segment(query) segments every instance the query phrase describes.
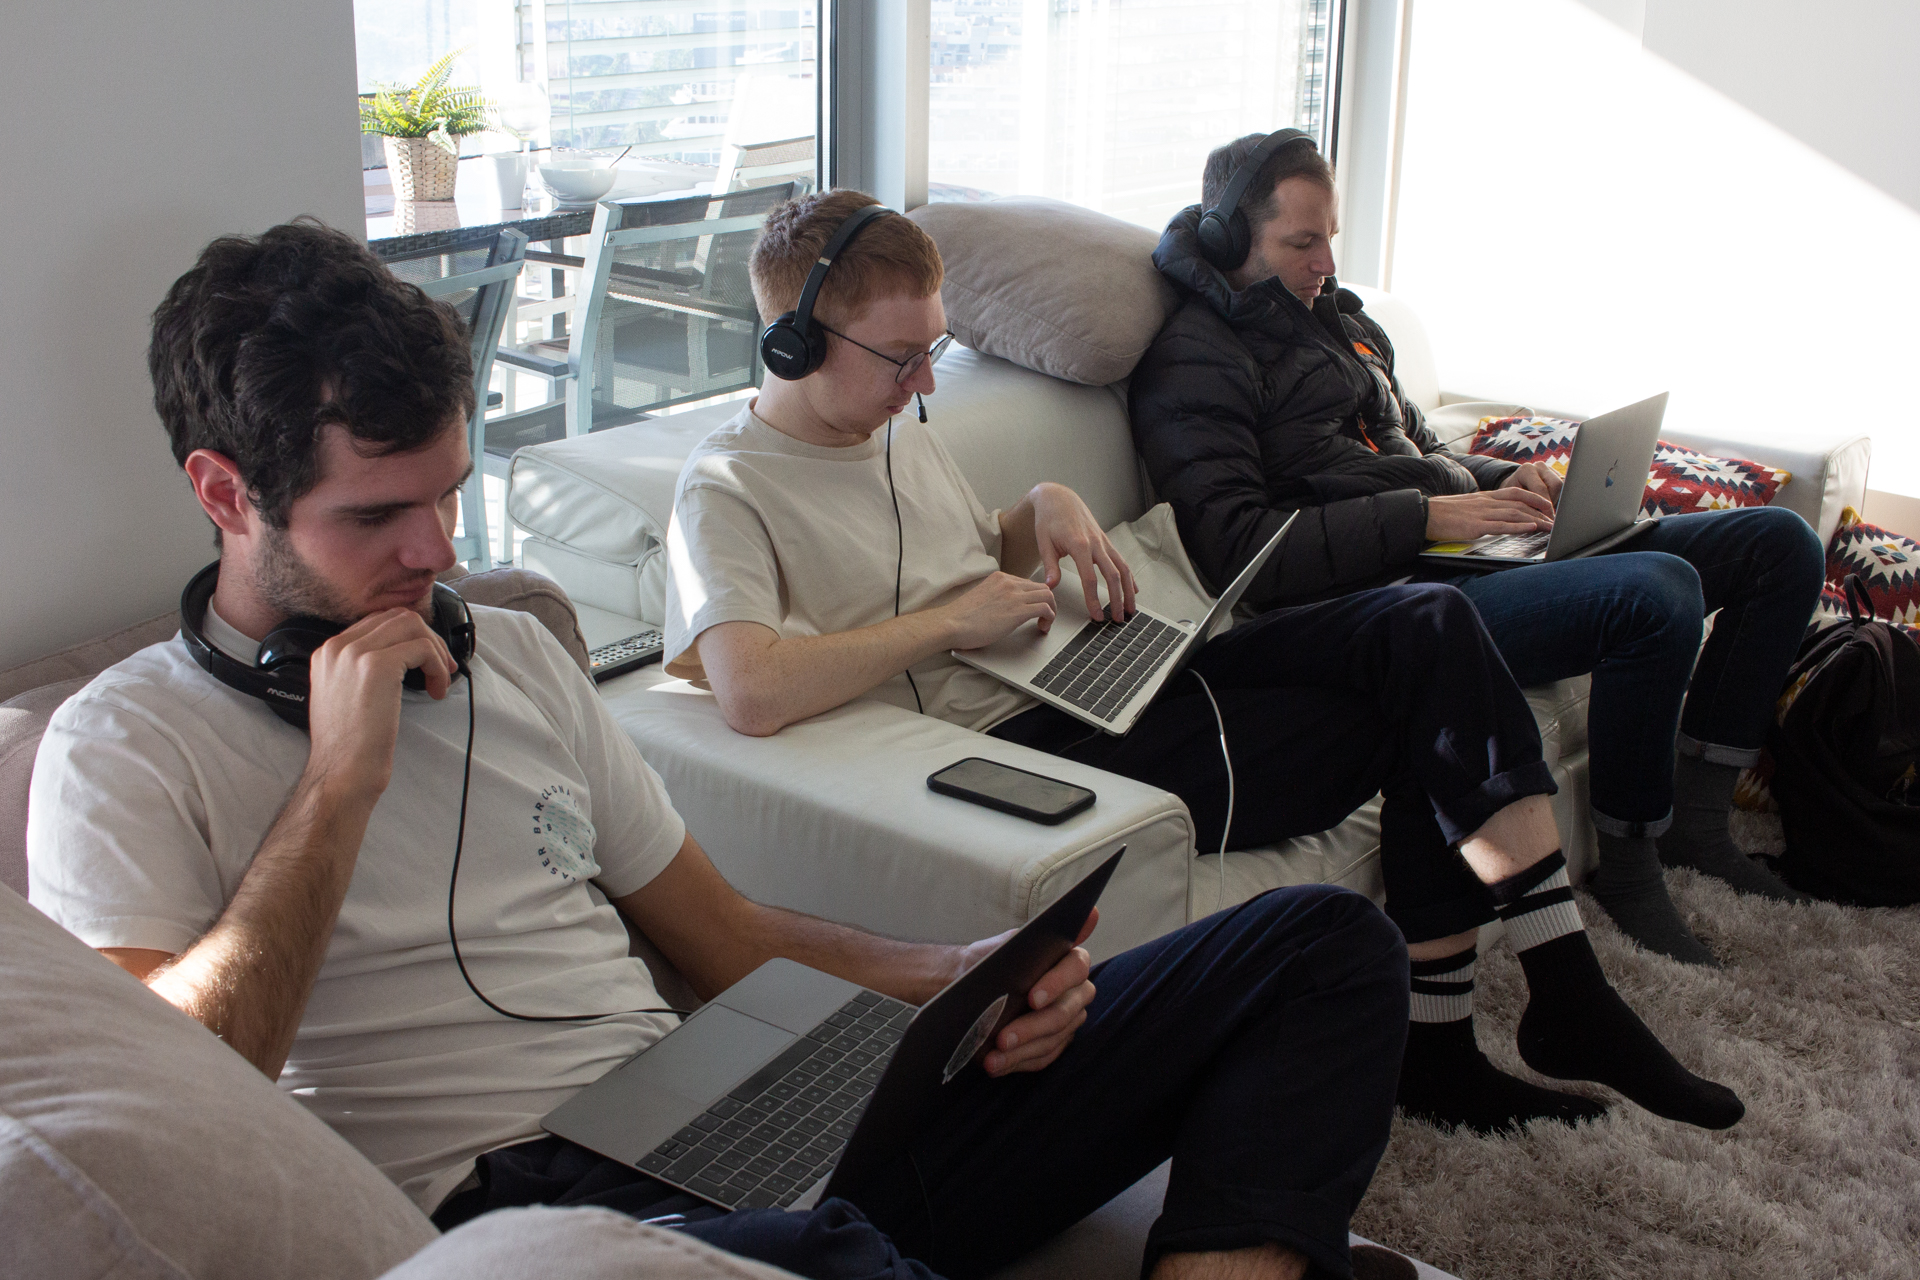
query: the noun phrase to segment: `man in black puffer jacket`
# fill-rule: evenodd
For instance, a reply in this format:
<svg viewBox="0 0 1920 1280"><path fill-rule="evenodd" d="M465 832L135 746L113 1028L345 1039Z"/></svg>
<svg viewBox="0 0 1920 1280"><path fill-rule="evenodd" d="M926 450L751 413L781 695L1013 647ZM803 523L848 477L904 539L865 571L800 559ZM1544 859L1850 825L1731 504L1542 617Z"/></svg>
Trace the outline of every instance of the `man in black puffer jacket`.
<svg viewBox="0 0 1920 1280"><path fill-rule="evenodd" d="M1618 553L1478 575L1425 567L1416 557L1429 541L1549 528L1561 480L1549 467L1453 453L1440 444L1395 381L1393 345L1351 292L1337 288L1329 242L1336 229L1333 173L1307 138L1259 150L1263 134L1215 150L1204 174L1205 202L1173 217L1153 257L1183 298L1130 380L1133 434L1158 495L1173 506L1185 546L1202 575L1226 583L1291 511L1302 517L1246 597L1257 609L1297 604L1404 580L1451 582L1470 597L1516 678L1524 687L1590 671L1591 804L1602 856L1588 887L1624 930L1647 947L1695 964L1716 963L1681 920L1667 895L1661 865L1689 865L1771 898L1798 897L1732 846L1725 820L1738 770L1757 759L1768 715L1818 594L1823 562L1818 540L1798 515L1775 507L1671 517ZM1480 1073L1495 1113L1505 1096L1460 1018L1415 1030L1401 1087L1403 1108L1444 1121L1475 1123L1474 1117L1434 1102L1426 1080L1450 1070ZM1399 919L1413 946L1417 991L1423 966L1451 992L1469 990L1472 932L1436 938L1434 927ZM1260 165L1238 204L1246 248L1237 266L1209 263L1198 233L1239 167ZM1707 649L1699 650L1703 617L1720 611Z"/></svg>

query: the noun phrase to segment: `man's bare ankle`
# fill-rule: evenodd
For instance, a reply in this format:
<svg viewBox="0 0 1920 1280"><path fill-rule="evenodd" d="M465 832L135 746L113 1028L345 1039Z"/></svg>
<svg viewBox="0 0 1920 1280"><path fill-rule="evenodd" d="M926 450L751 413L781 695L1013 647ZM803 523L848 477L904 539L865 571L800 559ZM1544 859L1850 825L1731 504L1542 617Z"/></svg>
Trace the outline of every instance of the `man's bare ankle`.
<svg viewBox="0 0 1920 1280"><path fill-rule="evenodd" d="M1309 1260L1296 1250L1272 1242L1252 1247L1228 1251L1175 1253L1161 1256L1149 1280L1300 1280L1306 1275Z"/></svg>

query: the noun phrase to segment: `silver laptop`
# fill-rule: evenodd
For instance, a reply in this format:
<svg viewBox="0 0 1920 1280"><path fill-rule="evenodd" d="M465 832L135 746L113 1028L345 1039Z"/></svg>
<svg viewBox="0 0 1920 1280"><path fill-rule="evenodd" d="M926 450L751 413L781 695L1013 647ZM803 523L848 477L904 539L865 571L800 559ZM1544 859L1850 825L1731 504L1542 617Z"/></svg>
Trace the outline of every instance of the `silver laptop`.
<svg viewBox="0 0 1920 1280"><path fill-rule="evenodd" d="M589 1086L541 1120L546 1130L725 1208L806 1208L857 1185L898 1158L989 1041L1025 1007L1026 992L1068 952L1126 850L1123 845L1092 872L924 1006L916 1007L786 959L770 960L690 1016L681 1026Z"/></svg>
<svg viewBox="0 0 1920 1280"><path fill-rule="evenodd" d="M1153 609L1151 601L1136 597L1137 613L1124 624L1089 618L1078 575L1064 576L1055 591L1056 619L1045 635L1030 621L993 644L974 650L954 650L951 655L1107 733L1123 735L1211 634L1216 623L1228 616L1299 516L1294 511L1228 586L1202 620L1175 619Z"/></svg>
<svg viewBox="0 0 1920 1280"><path fill-rule="evenodd" d="M1650 529L1656 522L1641 515L1646 478L1651 466L1668 395L1663 393L1582 423L1577 432L1551 530L1517 534L1491 534L1470 542L1432 543L1422 554L1423 561L1465 568L1497 569L1593 555L1612 549Z"/></svg>

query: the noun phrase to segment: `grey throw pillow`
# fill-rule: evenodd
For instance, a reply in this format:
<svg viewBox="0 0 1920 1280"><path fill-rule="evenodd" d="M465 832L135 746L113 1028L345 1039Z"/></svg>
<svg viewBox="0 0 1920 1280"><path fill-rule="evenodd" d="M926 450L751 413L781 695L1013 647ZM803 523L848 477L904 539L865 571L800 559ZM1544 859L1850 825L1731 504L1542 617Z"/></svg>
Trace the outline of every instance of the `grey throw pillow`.
<svg viewBox="0 0 1920 1280"><path fill-rule="evenodd" d="M1177 304L1177 294L1150 261L1157 233L1075 205L1037 197L1013 197L980 203L939 203L922 206L907 215L929 233L940 250L946 273L942 296L951 329L966 346L1066 381L1101 386L1127 378Z"/></svg>
<svg viewBox="0 0 1920 1280"><path fill-rule="evenodd" d="M376 1277L437 1238L433 1227L399 1190L351 1147L209 1032L10 892L0 888L0 1141L0 1240L6 1241L1 1272L24 1276L194 1277L198 1280L249 1280L264 1276Z"/></svg>

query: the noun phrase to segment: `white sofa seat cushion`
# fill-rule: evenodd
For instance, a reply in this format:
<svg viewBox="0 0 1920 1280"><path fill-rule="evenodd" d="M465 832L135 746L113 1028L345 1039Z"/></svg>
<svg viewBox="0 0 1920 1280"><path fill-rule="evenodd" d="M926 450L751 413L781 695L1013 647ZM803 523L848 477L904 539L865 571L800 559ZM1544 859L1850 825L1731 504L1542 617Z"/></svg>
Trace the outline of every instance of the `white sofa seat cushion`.
<svg viewBox="0 0 1920 1280"><path fill-rule="evenodd" d="M0 1026L5 1026L6 1052L0 1059L0 1234L7 1257L0 1270L23 1276L191 1276L199 1280L300 1275L357 1278L376 1277L436 1238L434 1227L393 1184L335 1134L213 1035L12 893L0 888Z"/></svg>

